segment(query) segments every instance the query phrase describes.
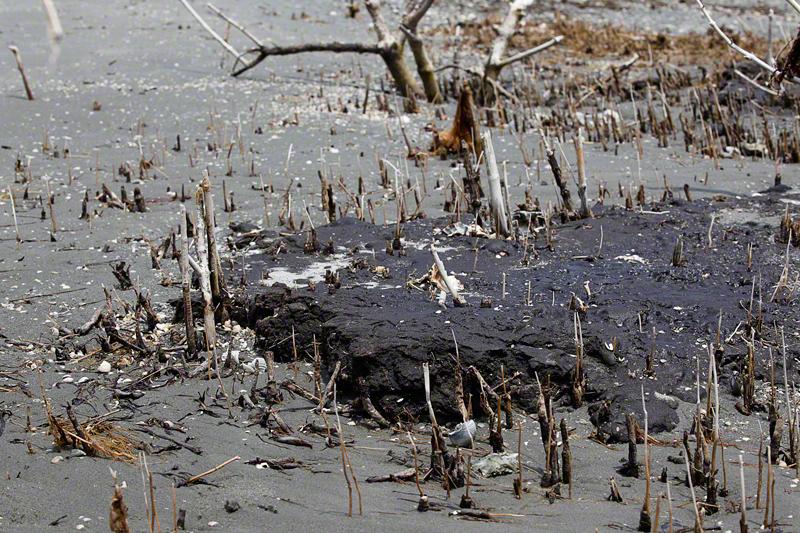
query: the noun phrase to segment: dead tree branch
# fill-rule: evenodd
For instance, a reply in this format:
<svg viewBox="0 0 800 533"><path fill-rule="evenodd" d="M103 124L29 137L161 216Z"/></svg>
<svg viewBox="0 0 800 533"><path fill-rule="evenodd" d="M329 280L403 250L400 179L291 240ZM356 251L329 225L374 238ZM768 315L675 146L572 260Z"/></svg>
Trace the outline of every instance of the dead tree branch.
<svg viewBox="0 0 800 533"><path fill-rule="evenodd" d="M786 79L794 83L800 83L800 79L791 74L787 75L792 68L792 61L787 61L783 68L778 68L761 59L753 53L741 47L732 40L720 27L712 17L702 0L696 0L697 3L707 20L709 25L723 40L733 51L770 73L772 78L779 85L782 80Z"/></svg>
<svg viewBox="0 0 800 533"><path fill-rule="evenodd" d="M188 0L179 0L181 3L206 31L227 51L235 58L238 60L242 55L210 27L208 24L189 3Z"/></svg>
<svg viewBox="0 0 800 533"><path fill-rule="evenodd" d="M189 0L178 0L209 34L231 55L235 58L232 75L236 77L254 68L270 57L316 52L371 54L379 55L384 62L400 94L406 96L423 94L405 59L405 43L408 41L417 65L417 69L428 99L435 102L440 100L435 70L429 58L423 41L417 34L416 30L421 20L435 0L412 0L407 6L398 32L392 32L382 14L380 0L364 0L377 38L377 44L333 41L280 46L273 44L265 44L243 25L223 13L212 4L208 4L208 8L224 21L238 30L253 43L255 47L242 51L238 50L219 35L189 3Z"/></svg>
<svg viewBox="0 0 800 533"><path fill-rule="evenodd" d="M425 95L429 102L438 103L442 100L434 67L427 53L427 49L423 40L417 33L417 26L435 0L418 0L409 2L407 9L399 29L407 39L417 67L417 72L422 82Z"/></svg>
<svg viewBox="0 0 800 533"><path fill-rule="evenodd" d="M483 102L494 102L496 82L503 68L541 52L557 44L563 40L563 36L559 35L550 40L535 47L508 57L504 57L508 48L511 39L517 31L519 24L524 17L526 12L534 2L534 0L515 0L510 3L508 12L497 30L497 36L492 45L492 49L484 67L483 78Z"/></svg>
<svg viewBox="0 0 800 533"><path fill-rule="evenodd" d="M258 47L263 47L264 45L262 41L261 41L250 32L242 25L233 19L229 17L220 11L217 7L210 3L208 3L207 6L210 10L216 14L223 20L241 32L245 36L249 39Z"/></svg>

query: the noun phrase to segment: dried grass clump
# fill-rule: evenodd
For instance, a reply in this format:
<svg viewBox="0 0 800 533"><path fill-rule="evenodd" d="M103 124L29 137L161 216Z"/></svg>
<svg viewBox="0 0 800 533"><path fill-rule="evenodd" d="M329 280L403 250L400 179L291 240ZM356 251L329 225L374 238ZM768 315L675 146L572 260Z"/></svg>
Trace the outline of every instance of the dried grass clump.
<svg viewBox="0 0 800 533"><path fill-rule="evenodd" d="M779 232L777 236L777 240L782 243L787 243L790 241L793 246L800 247L800 219L792 218L790 214L789 214L788 205L781 221Z"/></svg>
<svg viewBox="0 0 800 533"><path fill-rule="evenodd" d="M531 17L524 22L510 43L510 49L523 50L538 45L556 35L565 35L564 41L546 57L537 60L545 63L562 64L565 58L572 60L628 56L636 54L646 58L651 52L656 57L669 56L669 60L678 63L700 62L704 64L729 59L731 52L727 45L711 30L702 34L671 35L658 32L635 31L609 23L603 24L594 24L578 19L558 15L551 23L542 23ZM463 29L464 46L475 46L488 49L496 36L495 28L500 19L496 16L466 24ZM767 48L767 40L750 32L738 32L726 27L725 32L745 49L763 55ZM445 32L437 28L434 32Z"/></svg>
<svg viewBox="0 0 800 533"><path fill-rule="evenodd" d="M70 448L83 450L87 455L131 463L137 463L135 450L141 448L141 444L137 442L111 422L103 420L92 422L80 423L68 407L68 417L58 417L53 414L48 402L46 402L49 427L48 432L52 437L56 448Z"/></svg>
<svg viewBox="0 0 800 533"><path fill-rule="evenodd" d="M407 286L428 293L433 300L443 293L450 292L445 281L435 263L424 275L418 278L409 278L407 281ZM464 289L463 285L460 280L450 274L449 278L458 292Z"/></svg>

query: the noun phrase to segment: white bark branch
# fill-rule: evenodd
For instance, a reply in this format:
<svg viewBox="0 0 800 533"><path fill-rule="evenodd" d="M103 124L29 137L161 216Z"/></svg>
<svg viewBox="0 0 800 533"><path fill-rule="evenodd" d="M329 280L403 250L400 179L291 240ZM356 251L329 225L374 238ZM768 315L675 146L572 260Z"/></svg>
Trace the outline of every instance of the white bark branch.
<svg viewBox="0 0 800 533"><path fill-rule="evenodd" d="M210 353L216 345L216 331L211 284L211 278L209 266L208 242L203 221L204 212L199 201L197 204L197 224L195 224L196 244L198 258L197 267L199 269L200 285L204 303L203 313L206 344L206 348Z"/></svg>
<svg viewBox="0 0 800 533"><path fill-rule="evenodd" d="M763 85L759 83L754 79L749 77L739 70L734 68L734 73L746 82L751 85L755 88L759 90L763 91L774 96L780 96L781 93Z"/></svg>
<svg viewBox="0 0 800 533"><path fill-rule="evenodd" d="M525 59L531 56L539 53L559 43L564 39L564 35L559 35L541 44L507 58L507 59L501 61L499 65L502 68L514 63Z"/></svg>
<svg viewBox="0 0 800 533"><path fill-rule="evenodd" d="M193 257L189 256L187 258L189 265L192 269L194 272L198 274L198 276L202 275L202 270L200 266L196 260Z"/></svg>
<svg viewBox="0 0 800 533"><path fill-rule="evenodd" d="M381 12L381 5L380 0L365 0L365 4L368 12L371 18L380 44L387 47L391 45L395 40L390 31L387 24L384 19Z"/></svg>
<svg viewBox="0 0 800 533"><path fill-rule="evenodd" d="M701 9L710 26L725 42L731 49L740 55L753 62L760 67L774 75L778 74L781 71L760 58L753 53L739 46L721 29L711 16L708 10L702 0L695 0ZM785 78L795 83L800 83L800 79L794 77L790 77ZM797 3L795 0L787 0L793 5Z"/></svg>
<svg viewBox="0 0 800 533"><path fill-rule="evenodd" d="M485 131L482 135L482 139L488 172L491 211L495 222L495 227L498 237L507 237L510 233L505 206L503 198L500 175L492 143L490 131Z"/></svg>
<svg viewBox="0 0 800 533"><path fill-rule="evenodd" d="M238 59L242 56L239 52L212 29L209 25L189 3L188 0L179 0L181 3L189 12L201 25L217 42L235 58Z"/></svg>
<svg viewBox="0 0 800 533"><path fill-rule="evenodd" d="M491 53L489 57L487 65L500 65L504 56L510 39L516 31L517 25L525 15L525 11L533 4L533 0L515 0L510 4L508 12L498 29L498 35L493 44Z"/></svg>
<svg viewBox="0 0 800 533"><path fill-rule="evenodd" d="M233 19L229 17L220 11L217 7L208 2L207 7L218 16L223 20L230 24L237 29L244 35L252 41L255 45L259 47L263 47L264 45L261 41L250 32L242 25Z"/></svg>
<svg viewBox="0 0 800 533"><path fill-rule="evenodd" d="M463 306L467 304L459 293L455 283L450 277L433 244L431 244L431 250L436 267L440 274L445 285L452 297L456 306Z"/></svg>
<svg viewBox="0 0 800 533"><path fill-rule="evenodd" d="M43 6L47 16L49 28L50 29L53 40L57 41L61 40L64 34L63 27L53 0L43 0Z"/></svg>
<svg viewBox="0 0 800 533"><path fill-rule="evenodd" d="M546 42L524 51L505 58L506 53L511 39L515 33L528 8L533 4L534 0L514 0L510 5L507 13L497 30L497 36L493 42L490 54L484 66L483 78L483 96L484 104L491 104L494 100L498 85L495 83L498 79L501 71L504 67L527 58L543 51L557 44L563 40L563 36L559 35Z"/></svg>

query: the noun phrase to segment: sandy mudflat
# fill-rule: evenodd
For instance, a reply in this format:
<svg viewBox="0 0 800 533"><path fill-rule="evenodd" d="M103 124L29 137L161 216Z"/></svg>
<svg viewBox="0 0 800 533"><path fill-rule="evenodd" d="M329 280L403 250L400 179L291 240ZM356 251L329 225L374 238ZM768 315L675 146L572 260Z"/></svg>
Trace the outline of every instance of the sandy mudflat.
<svg viewBox="0 0 800 533"><path fill-rule="evenodd" d="M406 433L376 429L355 411L341 419L363 500L363 516L347 517L347 493L338 448L326 448L323 435L298 433L312 448L276 443L268 429L252 422L259 409L244 409L235 401L252 385L253 375L224 377L223 385L234 405L229 410L216 379L182 378L165 367L183 367L173 351L139 360L134 354L102 355L93 336L71 341L66 351L52 349L59 328L78 328L104 303L103 288L117 287L110 265L125 260L135 283L149 291L167 339L181 330L169 325L174 311L166 302L180 296L180 285L161 284L165 277L179 280L177 262L164 258L161 271L152 269L147 240L159 245L179 221L179 207L170 195L184 188L190 197L205 168L211 173L221 239L231 236L229 222L262 222L265 208L253 168L274 191L266 196L271 224L276 225L286 188L293 182L295 206L307 201L316 224L322 223L317 172L321 167L355 191L361 174L376 204L377 223L396 220L390 192L380 189L376 156L403 165L407 151L395 114L357 108L364 95L364 73L370 73L374 92L383 68L375 57L314 54L274 58L239 80L227 76L231 63L202 31L176 1L111 0L107 2L56 0L66 33L57 51L51 48L40 3L0 0L0 40L21 50L36 101L26 101L11 53L0 53L0 383L0 409L8 413L0 437L0 531L107 531L112 490L110 467L124 484L132 531L148 531L141 473L137 465L53 449L40 390L59 415L70 402L81 420L102 415L147 445L161 529L171 529L171 485L239 455L240 459L207 478L207 483L177 488L177 507L186 511L186 530L267 531L635 531L645 483L616 473L627 452L627 444L601 444L589 438L595 430L586 406L574 411L564 399L556 403L555 417L567 419L573 456L573 495L549 502L539 484L545 459L535 416L519 401L514 417L522 423L523 475L526 491L521 500L514 499L511 476L473 479L472 495L479 507L499 516L490 521L453 516L464 489L453 490L449 499L438 481L422 484L436 510L418 514L415 483L365 483L368 477L397 473L413 465ZM755 157L722 158L717 163L699 153L686 153L679 133L663 148L651 134L642 135L642 159L630 142L605 151L597 144L588 145L586 163L592 197L602 181L612 193L606 204L623 205L616 189L642 180L652 208L662 196L665 177L678 197L687 182L696 200L721 195L743 199L773 184L775 162ZM343 16L344 3L321 0L263 3L248 0L218 4L259 35L284 43L330 38L372 39L364 11L356 21ZM721 416L729 497L720 499L721 511L705 519L706 530L738 531L739 451L743 452L751 532L764 518L755 505L760 425L768 427L765 411L745 417L734 409L732 364L721 374ZM542 8L549 23L555 8L570 20L603 21L630 31L686 35L706 31L693 3L568 2ZM693 527L693 516L679 441L692 422L694 391L676 378L651 384L659 391L678 397L676 426L652 445L652 508L667 486L656 479L665 466L673 503L675 532ZM525 169L515 133L494 132L497 159L506 160L511 203L521 202L527 187L544 204L557 201L547 165ZM785 2L721 2L715 5L720 23L765 36L768 8L774 8L782 25L775 32L788 38L795 30ZM776 475L775 531L800 531L800 495L795 470L778 465ZM739 209L717 218L715 239L741 239L747 223L776 227L780 213ZM429 159L424 209L429 218L442 217L444 193L433 182L449 183L454 160ZM449 21L482 17L489 6L477 2L438 2L425 23L440 29ZM112 209L94 199L103 182L117 194L139 187L149 204L146 214ZM622 50L608 58L585 57L541 72L543 87L557 76L603 72L607 62L628 58ZM309 401L285 392L279 415L293 429L321 420ZM419 114L402 116L412 146L426 149L431 143L427 123L447 126L428 105ZM763 258L764 298L768 299L783 265L784 245L764 240L757 256ZM798 379L796 302L790 301L785 310L789 382ZM251 329L220 329L223 342L243 343L239 357L245 363L259 355ZM426 415L411 425L423 464L429 463L429 426ZM121 165L138 163L142 156L159 163L141 180L135 172L130 183L118 172ZM56 242L50 242L50 216L40 217L48 177L55 198ZM227 176L225 151L209 150L210 145L228 146L240 127L247 150L232 149L233 172ZM679 343L688 369L698 357L707 365L700 338ZM248 275L254 291L265 272L293 272L277 263L252 265ZM767 346L759 349L759 398L767 398ZM305 362L297 384L311 390L310 343L299 347ZM644 352L625 360L632 384L640 383ZM768 116L780 128L792 123L791 107L775 106ZM294 458L301 467L283 471L260 467L259 461ZM487 420L480 418L476 454L489 452ZM731 336L745 311L732 303L724 331ZM660 251L642 259L668 261L675 240L670 232ZM236 280L241 256L224 246L226 268ZM594 243L598 220L569 227ZM237 205L233 213L221 212L223 178ZM609 477L615 476L625 503L607 502ZM140 397L126 398L118 392L145 375ZM784 184L797 186L797 164L781 165ZM561 307L583 286L575 280L559 290ZM8 190L13 188L21 244L17 245ZM419 304L427 313L448 312L420 293ZM30 169L30 183L17 183L16 159ZM540 303L552 296L550 285L533 288L533 299ZM689 254L703 254L703 227L688 229L699 241ZM92 221L80 220L81 201L88 190ZM517 430L503 430L507 448L516 449ZM278 381L294 376L285 363L278 363ZM666 501L661 501L660 531L667 531ZM104 358L113 363L111 374L96 372ZM641 80L655 67L639 64L636 77ZM528 149L537 158L539 140L531 135ZM674 307L686 306L691 298L676 294ZM131 301L132 292L115 289L117 299ZM608 240L618 256L627 242ZM392 282L402 287L407 273L396 272ZM738 354L744 344L735 339L727 352ZM387 18L395 15L398 2L387 2ZM177 443L135 430L142 426ZM164 420L179 424L182 431L164 429ZM636 236L630 235L630 256L636 256ZM742 305L746 306L748 287L740 285ZM791 193L782 197L794 209L797 201ZM454 101L441 107L451 117ZM518 384L536 386L530 375ZM656 63L679 59L656 55ZM180 135L182 151L171 150ZM347 195L336 189L340 207ZM798 253L790 247L792 270ZM34 430L25 430L28 413ZM563 145L572 159L571 141ZM715 324L715 312L704 323Z"/></svg>

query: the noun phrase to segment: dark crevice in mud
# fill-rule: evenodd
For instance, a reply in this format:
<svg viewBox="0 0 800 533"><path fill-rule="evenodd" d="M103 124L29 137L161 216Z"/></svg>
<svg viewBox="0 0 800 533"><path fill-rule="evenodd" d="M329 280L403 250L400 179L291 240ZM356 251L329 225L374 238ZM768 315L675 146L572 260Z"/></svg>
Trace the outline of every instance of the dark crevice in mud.
<svg viewBox="0 0 800 533"><path fill-rule="evenodd" d="M500 384L501 364L507 376L518 375L509 385L515 406L535 412L538 389L535 378L552 383L555 401L569 406L571 373L575 365L574 316L577 306L583 331L586 384L584 399L599 437L607 442L626 441L625 414L642 414L640 387L645 387L651 433L673 430L678 423L677 400L695 402L697 357L704 389L708 362L705 343L714 342L721 310L723 346L719 350L721 391L737 392L749 332L747 313L754 279L761 279L763 325L755 335L777 346L780 325L793 332L798 318L796 301L769 302L783 268L786 246L776 238L785 203L770 195L752 199L720 199L649 206L645 212L595 206L596 218L560 224L554 231L554 251L547 249L542 235L528 244L448 234L463 228L447 219L419 220L403 224L402 250L386 251L396 229L348 219L315 229L320 243L328 243L328 253L305 253L307 234L285 235L235 231L230 242L246 255L247 286L234 291L231 317L255 329L259 348L272 350L279 360L292 360L292 327L301 359L310 359L314 337L320 344L325 374L329 374L338 360L343 364L338 383L343 394L357 394L357 378L363 378L373 402L387 419L424 417L423 362L431 363L432 403L439 417L454 419L458 414L454 399L455 335L463 368L476 367L491 386ZM448 295L446 309L436 300L439 291L421 279L432 269L430 243L434 240L446 267L464 286L465 307L454 307ZM465 372L465 388L477 416L482 414L477 383ZM672 266L673 248L680 235L683 241L683 266ZM745 256L752 243L752 269L748 271ZM241 279L241 264L230 272L231 279ZM712 217L711 246L707 240Z"/></svg>

